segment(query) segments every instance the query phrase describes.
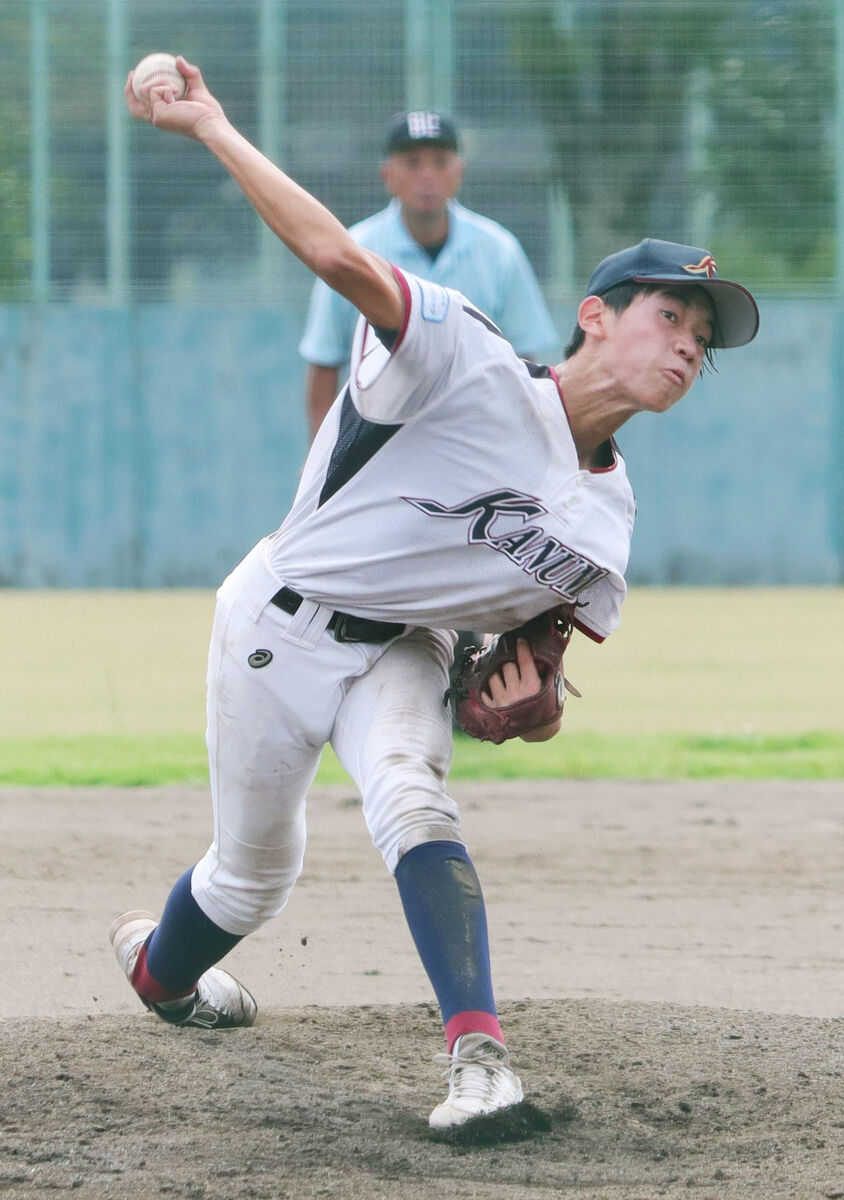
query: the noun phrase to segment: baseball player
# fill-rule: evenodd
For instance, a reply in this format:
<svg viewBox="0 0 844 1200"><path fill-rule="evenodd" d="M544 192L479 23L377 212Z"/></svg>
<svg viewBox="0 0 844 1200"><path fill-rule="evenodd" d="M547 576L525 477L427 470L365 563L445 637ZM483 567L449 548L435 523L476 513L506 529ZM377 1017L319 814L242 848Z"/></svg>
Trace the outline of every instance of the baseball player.
<svg viewBox="0 0 844 1200"><path fill-rule="evenodd" d="M194 65L177 60L188 85L184 100L157 86L135 101L129 80L125 97L134 116L203 143L232 175L264 220L303 263L360 310L349 381L314 439L291 511L278 530L254 547L218 590L208 669L208 744L215 833L209 850L174 885L160 920L136 910L116 919L110 935L119 963L144 1004L166 1022L212 1028L252 1024L257 1006L244 986L216 965L238 941L282 910L303 866L306 797L324 745L330 743L359 789L371 838L394 876L408 924L441 1008L448 1048L449 1093L428 1121L439 1132L505 1115L524 1099L493 1001L484 901L446 782L451 752L450 720L443 702L455 625L508 631L563 602L575 607L575 627L600 642L618 625L634 511L633 497L613 434L631 415L668 410L686 393L715 347L739 346L754 337L758 323L756 304L745 288L719 278L713 257L701 249L648 239L601 262L580 305L569 357L555 370L522 361L490 320L460 293L405 273L356 242L324 207L271 163L231 126ZM520 641L518 656L489 681L490 708L520 703L540 688L529 644ZM530 741L555 735L560 716L525 732Z"/></svg>
<svg viewBox="0 0 844 1200"><path fill-rule="evenodd" d="M349 228L350 235L360 244L371 249L403 271L459 290L498 325L521 355L546 361L558 353L560 341L531 265L519 241L501 225L462 206L454 199L463 179L464 163L454 122L437 112L417 111L397 114L389 125L380 175L393 200L386 209ZM337 394L340 368L347 372L358 311L347 299L318 279L314 286L305 330L299 349L308 366L306 385L308 414L312 438Z"/></svg>

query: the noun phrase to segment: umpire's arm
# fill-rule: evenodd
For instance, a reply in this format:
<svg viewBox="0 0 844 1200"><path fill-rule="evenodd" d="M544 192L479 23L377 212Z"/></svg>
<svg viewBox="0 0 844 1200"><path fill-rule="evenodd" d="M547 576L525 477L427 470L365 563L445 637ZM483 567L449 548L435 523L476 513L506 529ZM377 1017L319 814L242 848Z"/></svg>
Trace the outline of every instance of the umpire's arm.
<svg viewBox="0 0 844 1200"><path fill-rule="evenodd" d="M172 91L164 87L149 87L140 101L133 94L131 72L124 93L132 115L155 126L202 142L230 173L265 222L285 244L310 270L351 302L371 324L384 329L400 329L404 318L404 297L390 265L378 255L358 245L328 209L286 175L234 128L204 83L200 71L180 56L177 60L178 69L188 82L184 99L174 100Z"/></svg>

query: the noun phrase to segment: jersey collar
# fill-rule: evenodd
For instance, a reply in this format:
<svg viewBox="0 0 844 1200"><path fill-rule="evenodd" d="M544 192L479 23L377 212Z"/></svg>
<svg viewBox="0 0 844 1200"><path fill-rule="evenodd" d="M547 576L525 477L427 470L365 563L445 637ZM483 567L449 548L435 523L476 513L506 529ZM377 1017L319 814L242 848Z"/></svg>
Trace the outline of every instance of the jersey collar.
<svg viewBox="0 0 844 1200"><path fill-rule="evenodd" d="M400 202L394 198L389 204L388 209L394 228L397 249L409 256L411 262L414 258L424 260L427 266L426 277L437 279L440 273L469 250L470 246L466 225L462 217L466 210L455 200L448 201L449 221L449 230L447 239L434 264L412 236L402 217Z"/></svg>

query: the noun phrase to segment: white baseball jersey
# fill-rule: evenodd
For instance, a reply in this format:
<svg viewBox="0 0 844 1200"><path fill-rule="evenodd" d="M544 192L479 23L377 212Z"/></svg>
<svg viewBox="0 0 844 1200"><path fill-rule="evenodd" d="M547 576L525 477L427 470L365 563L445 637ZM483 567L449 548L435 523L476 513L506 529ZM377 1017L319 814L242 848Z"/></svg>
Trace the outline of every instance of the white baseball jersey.
<svg viewBox="0 0 844 1200"><path fill-rule="evenodd" d="M600 641L618 625L634 517L634 502L623 461L612 443L606 444L607 466L599 470L581 470L559 386L552 371L521 361L494 325L458 292L395 271L406 296L406 322L389 349L362 319L356 332L350 383L334 403L312 446L291 511L278 531L260 545L267 568L267 600L282 583L324 606L371 619L432 627L481 628L492 633L509 629L563 601L579 601L578 626Z"/></svg>

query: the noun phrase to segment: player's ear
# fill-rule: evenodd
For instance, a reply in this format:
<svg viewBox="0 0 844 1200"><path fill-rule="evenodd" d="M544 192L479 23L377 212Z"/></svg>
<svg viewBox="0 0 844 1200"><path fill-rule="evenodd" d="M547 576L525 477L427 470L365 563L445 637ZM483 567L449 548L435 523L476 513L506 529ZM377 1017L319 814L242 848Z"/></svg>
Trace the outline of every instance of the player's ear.
<svg viewBox="0 0 844 1200"><path fill-rule="evenodd" d="M454 195L459 189L463 180L465 165L465 159L461 156L456 154L453 166L453 175L452 175L454 190Z"/></svg>
<svg viewBox="0 0 844 1200"><path fill-rule="evenodd" d="M381 177L386 190L393 196L396 196L395 184L394 165L392 159L389 157L381 162L380 169Z"/></svg>
<svg viewBox="0 0 844 1200"><path fill-rule="evenodd" d="M591 294L583 300L578 308L577 321L584 333L603 340L606 336L607 320L607 313L611 311L601 298Z"/></svg>

